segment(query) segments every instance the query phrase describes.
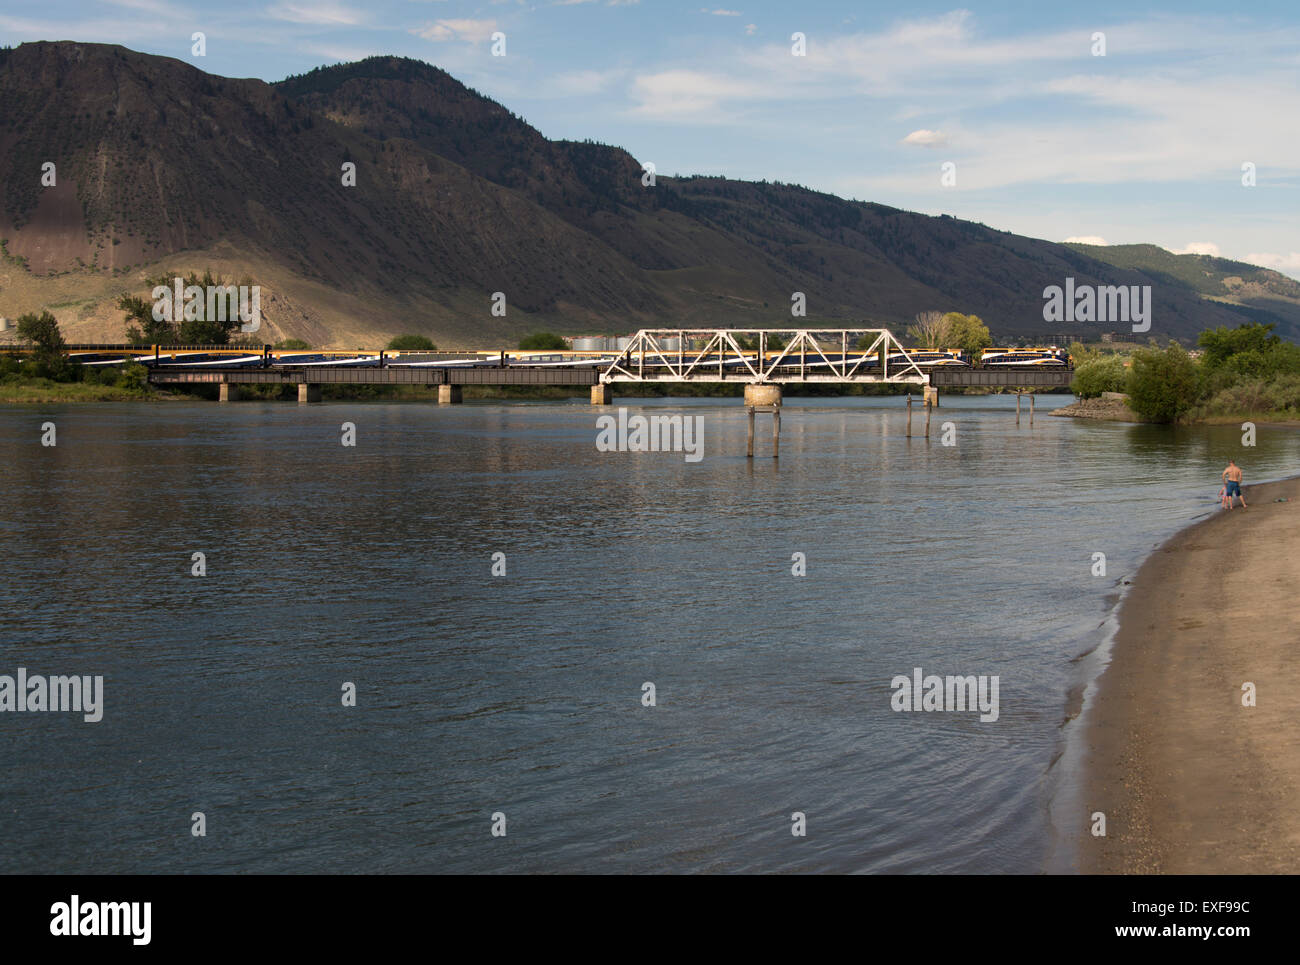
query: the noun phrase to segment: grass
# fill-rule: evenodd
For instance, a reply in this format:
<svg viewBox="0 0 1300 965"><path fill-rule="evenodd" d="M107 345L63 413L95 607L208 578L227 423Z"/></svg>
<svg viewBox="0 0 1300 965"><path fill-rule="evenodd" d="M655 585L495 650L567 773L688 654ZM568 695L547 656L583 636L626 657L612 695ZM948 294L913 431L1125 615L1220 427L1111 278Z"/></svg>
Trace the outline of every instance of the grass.
<svg viewBox="0 0 1300 965"><path fill-rule="evenodd" d="M69 383L55 382L44 378L0 380L0 403L6 404L21 403L97 402L146 401L162 398L160 394L151 389L132 389L76 382Z"/></svg>

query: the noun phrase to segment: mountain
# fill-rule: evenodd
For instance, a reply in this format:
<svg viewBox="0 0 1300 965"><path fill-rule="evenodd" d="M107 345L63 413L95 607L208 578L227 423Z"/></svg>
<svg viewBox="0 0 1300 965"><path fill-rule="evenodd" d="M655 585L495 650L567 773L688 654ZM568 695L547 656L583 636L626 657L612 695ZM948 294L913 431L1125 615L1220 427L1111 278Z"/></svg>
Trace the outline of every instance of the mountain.
<svg viewBox="0 0 1300 965"><path fill-rule="evenodd" d="M426 332L445 346L506 346L529 330L625 332L643 326L789 326L792 292L806 293L809 324L905 324L920 310L977 312L998 335L1054 334L1042 317L1044 287L1063 283L1153 285L1153 334L1183 336L1293 302L1279 275L1252 268L1250 300L1147 262L1119 263L1110 249L1084 250L1000 232L978 224L841 199L793 185L705 177L667 178L643 186L641 164L623 150L598 143L549 140L510 111L424 62L390 56L320 69L276 83L211 76L184 62L107 45L41 42L0 51L0 316L50 307L72 340L118 340L124 325L113 301L123 292L145 294L145 278L205 268L263 286L264 338L300 337L318 346L371 346L398 332ZM495 291L507 298L504 318L490 312ZM56 184L40 182L44 163L55 162ZM348 163L355 165L355 186L342 183Z"/></svg>
<svg viewBox="0 0 1300 965"><path fill-rule="evenodd" d="M1177 254L1150 244L1098 246L1072 243L1067 246L1089 256L1120 268L1135 270L1169 285L1181 285L1205 298L1221 302L1251 320L1275 325L1278 332L1293 340L1300 338L1300 282L1278 272L1246 263L1214 256L1194 254Z"/></svg>

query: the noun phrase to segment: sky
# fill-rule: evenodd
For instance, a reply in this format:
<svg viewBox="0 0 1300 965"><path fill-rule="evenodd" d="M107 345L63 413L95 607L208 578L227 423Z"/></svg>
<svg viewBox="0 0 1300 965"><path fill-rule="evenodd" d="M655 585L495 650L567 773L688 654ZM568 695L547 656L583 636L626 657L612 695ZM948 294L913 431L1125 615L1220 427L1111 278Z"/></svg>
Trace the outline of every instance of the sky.
<svg viewBox="0 0 1300 965"><path fill-rule="evenodd" d="M484 0L227 0L219 4L157 0L46 0L0 8L0 45L47 39L104 42L185 60L211 73L272 81L319 66L383 53L414 57L436 65L510 109L551 138L588 139L619 145L663 174L702 174L785 182L929 214L947 214L1037 238L1112 244L1150 242L1174 251L1221 255L1300 275L1300 3L1269 0L1240 5L1198 3L1001 3L977 5L725 0L725 6L664 0ZM205 33L205 56L192 54L193 32Z"/></svg>

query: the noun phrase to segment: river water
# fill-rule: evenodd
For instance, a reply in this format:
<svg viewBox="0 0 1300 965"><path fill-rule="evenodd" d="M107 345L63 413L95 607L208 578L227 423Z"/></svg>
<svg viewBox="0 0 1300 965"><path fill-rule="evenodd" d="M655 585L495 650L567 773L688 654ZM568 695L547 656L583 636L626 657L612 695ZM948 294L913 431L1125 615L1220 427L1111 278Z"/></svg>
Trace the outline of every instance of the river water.
<svg viewBox="0 0 1300 965"><path fill-rule="evenodd" d="M0 407L0 673L104 675L102 721L69 712L0 712L0 872L1035 872L1060 869L1087 817L1066 801L1063 750L1119 591L1156 543L1217 506L1218 472L1231 456L1244 465L1247 483L1295 473L1300 434L1266 427L1248 449L1238 428L1176 428L1083 422L1044 415L1067 397L1040 397L1036 422L1015 424L1013 397L944 397L929 440L906 437L900 399L787 399L778 461L770 459L770 417L758 416L757 459L745 459L745 415L737 400L619 400L631 414L698 415L704 445L698 462L681 453L599 451L596 409L583 402L495 404L195 403ZM893 677L923 674L998 676L999 713L893 711ZM57 445L41 445L43 422L56 424ZM205 553L206 576L192 576L194 552ZM355 424L355 446L342 446L343 422Z"/></svg>

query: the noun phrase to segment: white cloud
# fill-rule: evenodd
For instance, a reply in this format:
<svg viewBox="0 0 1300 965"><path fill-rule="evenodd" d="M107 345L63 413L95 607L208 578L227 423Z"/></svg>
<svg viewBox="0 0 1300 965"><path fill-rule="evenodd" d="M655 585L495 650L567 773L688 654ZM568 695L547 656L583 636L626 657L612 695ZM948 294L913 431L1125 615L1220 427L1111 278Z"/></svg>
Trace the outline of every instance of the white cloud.
<svg viewBox="0 0 1300 965"><path fill-rule="evenodd" d="M757 29L756 24L751 23L746 25L744 29L747 36L751 36L755 33Z"/></svg>
<svg viewBox="0 0 1300 965"><path fill-rule="evenodd" d="M1177 255L1192 254L1199 255L1207 255L1215 257L1221 257L1220 249L1218 245L1212 242L1192 242L1181 249L1173 249L1171 252Z"/></svg>
<svg viewBox="0 0 1300 965"><path fill-rule="evenodd" d="M902 119L912 127L942 131L948 143L959 144L963 189L989 189L1029 183L1151 183L1240 177L1240 161L1247 156L1297 160L1278 166L1281 177L1300 172L1300 125L1279 124L1277 117L1300 115L1300 96L1293 67L1300 29L1283 26L1272 30L1192 16L1158 17L1107 28L1110 59L1092 58L1090 31L1071 30L992 36L978 29L973 13L959 10L942 16L898 21L883 29L820 37L804 57L792 57L785 41L715 48L708 69L711 78L726 78L695 94L682 90L665 99L658 85L665 78L698 72L693 63L661 64L629 88L633 114L696 118L710 108L718 111L712 122L753 125L808 103L807 124L818 124L828 103L851 100L854 115L882 130ZM875 174L837 183L855 193L913 192L933 179L900 156L875 166ZM844 134L846 150L915 146L915 142L887 145L866 129ZM822 124L802 134L825 141L830 129Z"/></svg>
<svg viewBox="0 0 1300 965"><path fill-rule="evenodd" d="M717 16L740 17L742 12L738 11L718 8L714 9L701 8L701 13Z"/></svg>
<svg viewBox="0 0 1300 965"><path fill-rule="evenodd" d="M1271 253L1250 253L1240 260L1253 264L1272 269L1300 279L1300 252L1294 251L1284 255Z"/></svg>
<svg viewBox="0 0 1300 965"><path fill-rule="evenodd" d="M902 139L901 143L931 148L947 143L947 137L942 132L925 129L919 129L910 133Z"/></svg>
<svg viewBox="0 0 1300 965"><path fill-rule="evenodd" d="M268 8L267 13L273 18L295 23L339 26L358 25L365 19L362 14L335 3L297 3L285 2Z"/></svg>
<svg viewBox="0 0 1300 965"><path fill-rule="evenodd" d="M1064 239L1063 243L1073 243L1100 246L1104 246L1108 244L1104 238L1099 236L1072 236Z"/></svg>
<svg viewBox="0 0 1300 965"><path fill-rule="evenodd" d="M724 100L752 97L756 92L752 85L725 75L689 70L672 70L636 77L633 82L633 96L640 101L634 112L641 115L662 117L688 115L706 116L710 120L716 120Z"/></svg>
<svg viewBox="0 0 1300 965"><path fill-rule="evenodd" d="M409 32L425 39L437 42L459 41L470 42L479 42L488 40L497 28L497 21L490 19L483 20L467 19L441 19L418 28L412 28Z"/></svg>

